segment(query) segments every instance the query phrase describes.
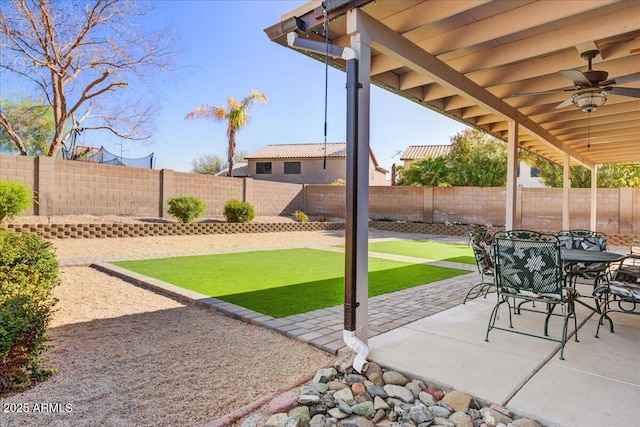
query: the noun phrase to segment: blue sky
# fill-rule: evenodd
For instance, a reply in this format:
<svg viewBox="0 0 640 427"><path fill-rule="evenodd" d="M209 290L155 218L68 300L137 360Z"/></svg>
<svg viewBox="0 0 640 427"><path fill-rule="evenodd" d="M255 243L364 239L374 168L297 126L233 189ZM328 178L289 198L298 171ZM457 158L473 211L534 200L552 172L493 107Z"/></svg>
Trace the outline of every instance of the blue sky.
<svg viewBox="0 0 640 427"><path fill-rule="evenodd" d="M238 149L250 153L268 144L324 142L324 93L325 73L324 64L269 40L263 29L279 21L281 16L307 2L292 0L269 1L161 0L156 2L157 19L173 23L183 51L177 60L177 68L169 80L164 78L153 86L160 98L160 112L157 122L157 130L150 142L142 144L110 137L94 138L89 135L84 136L84 144L103 145L109 150L127 157L142 157L154 151L156 158L155 167L190 172L192 161L203 155L214 154L226 159L226 125L207 120L185 120L183 116L202 103L225 107L229 95L241 100L253 88L265 93L270 101L266 105L258 104L251 110L251 124L237 134ZM448 144L451 136L464 128L462 124L376 87L372 87L370 143L381 166L389 170L393 162L401 163L396 152L404 150L408 145L425 144ZM345 141L346 77L343 72L329 68L329 87L328 142Z"/></svg>

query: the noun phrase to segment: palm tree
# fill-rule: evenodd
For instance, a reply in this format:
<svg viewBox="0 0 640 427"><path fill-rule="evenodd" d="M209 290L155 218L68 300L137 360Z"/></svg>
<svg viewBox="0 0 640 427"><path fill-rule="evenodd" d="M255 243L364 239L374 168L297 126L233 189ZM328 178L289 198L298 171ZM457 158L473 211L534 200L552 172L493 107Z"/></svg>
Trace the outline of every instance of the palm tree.
<svg viewBox="0 0 640 427"><path fill-rule="evenodd" d="M239 102L233 97L229 97L227 101L228 107L217 107L206 104L201 104L184 117L187 119L201 118L212 118L218 122L227 121L228 150L228 176L231 177L233 168L236 145L236 133L248 124L250 119L248 112L254 102L267 103L267 97L262 93L256 90L252 90L249 95Z"/></svg>

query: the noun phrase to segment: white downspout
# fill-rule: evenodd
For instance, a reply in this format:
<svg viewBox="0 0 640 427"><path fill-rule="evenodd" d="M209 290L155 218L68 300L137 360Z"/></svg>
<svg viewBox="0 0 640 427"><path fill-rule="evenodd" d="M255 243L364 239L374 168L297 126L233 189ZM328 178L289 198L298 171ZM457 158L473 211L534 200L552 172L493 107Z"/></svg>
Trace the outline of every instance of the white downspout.
<svg viewBox="0 0 640 427"><path fill-rule="evenodd" d="M366 370L367 364L367 358L369 354L369 350L368 346L361 341L356 335L356 331L351 331L344 329L343 332L343 339L346 345L351 349L357 353L354 360L353 365L354 369L360 373Z"/></svg>

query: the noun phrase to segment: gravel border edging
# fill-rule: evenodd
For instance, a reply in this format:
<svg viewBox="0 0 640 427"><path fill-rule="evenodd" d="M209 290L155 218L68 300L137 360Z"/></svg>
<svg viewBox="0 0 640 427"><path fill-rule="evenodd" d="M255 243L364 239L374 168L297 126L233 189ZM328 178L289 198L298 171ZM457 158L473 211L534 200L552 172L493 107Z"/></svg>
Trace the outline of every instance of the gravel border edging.
<svg viewBox="0 0 640 427"><path fill-rule="evenodd" d="M280 388L274 392L264 397L229 414L214 420L204 427L223 427L231 425L246 416L251 414L273 400L277 397L312 380L316 376L317 370L306 375L291 383ZM329 366L325 366L327 369Z"/></svg>

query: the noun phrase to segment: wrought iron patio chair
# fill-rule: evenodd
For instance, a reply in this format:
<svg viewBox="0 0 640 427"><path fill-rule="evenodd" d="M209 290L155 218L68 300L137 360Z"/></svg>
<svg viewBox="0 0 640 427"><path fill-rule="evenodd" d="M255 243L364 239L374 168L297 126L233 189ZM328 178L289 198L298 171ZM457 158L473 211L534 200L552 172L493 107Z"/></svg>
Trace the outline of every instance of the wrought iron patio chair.
<svg viewBox="0 0 640 427"><path fill-rule="evenodd" d="M611 277L618 278L613 274L617 275L620 271L615 271L610 275L608 275L594 291L594 296L600 298L602 310L599 320L595 336L597 339L599 336L599 330L605 319L609 322L610 328L610 332L614 333L613 319L608 315L615 312L636 315L640 315L640 283L629 282L611 279Z"/></svg>
<svg viewBox="0 0 640 427"><path fill-rule="evenodd" d="M491 330L496 329L558 342L561 344L560 359L564 360L564 347L566 342L569 318L573 318L575 339L577 342L577 321L575 313L575 300L578 294L573 287L564 287L563 270L561 262L559 242L554 235L540 233L528 235L531 238L519 238L521 233L499 232L494 235L495 279L498 296L498 300L490 316L485 339L487 342ZM544 333L538 334L514 329L511 302L518 300L525 302L541 302L547 310L522 307L518 309L518 314L522 311L545 314ZM564 318L560 339L553 338L548 335L548 324L552 315ZM509 328L496 326L500 307L507 303L509 316ZM553 313L558 305L561 309L561 313Z"/></svg>
<svg viewBox="0 0 640 427"><path fill-rule="evenodd" d="M632 265L636 265L636 260L640 265L640 236L634 236L629 246L629 251L628 255L633 261Z"/></svg>
<svg viewBox="0 0 640 427"><path fill-rule="evenodd" d="M616 279L620 281L640 285L640 237L636 236L632 240L629 246L629 252L626 259L620 266L617 272Z"/></svg>
<svg viewBox="0 0 640 427"><path fill-rule="evenodd" d="M562 246L568 249L580 249L584 250L607 251L607 238L606 234L589 230L577 229L573 229L571 230L562 230L557 235L559 241Z"/></svg>
<svg viewBox="0 0 640 427"><path fill-rule="evenodd" d="M568 249L576 249L594 251L607 251L607 238L606 234L589 230L578 229L560 231L557 235L561 247ZM572 281L573 286L579 283L586 284L592 284L596 288L598 279L608 266L602 263L573 263L567 265L565 271L567 279Z"/></svg>
<svg viewBox="0 0 640 427"><path fill-rule="evenodd" d="M493 236L493 230L490 226L484 225L473 224L469 226L468 232L469 240L473 250L478 270L481 276L480 282L469 290L463 302L464 305L467 300L476 298L480 296L485 297L495 287L494 282L494 260L492 248Z"/></svg>

